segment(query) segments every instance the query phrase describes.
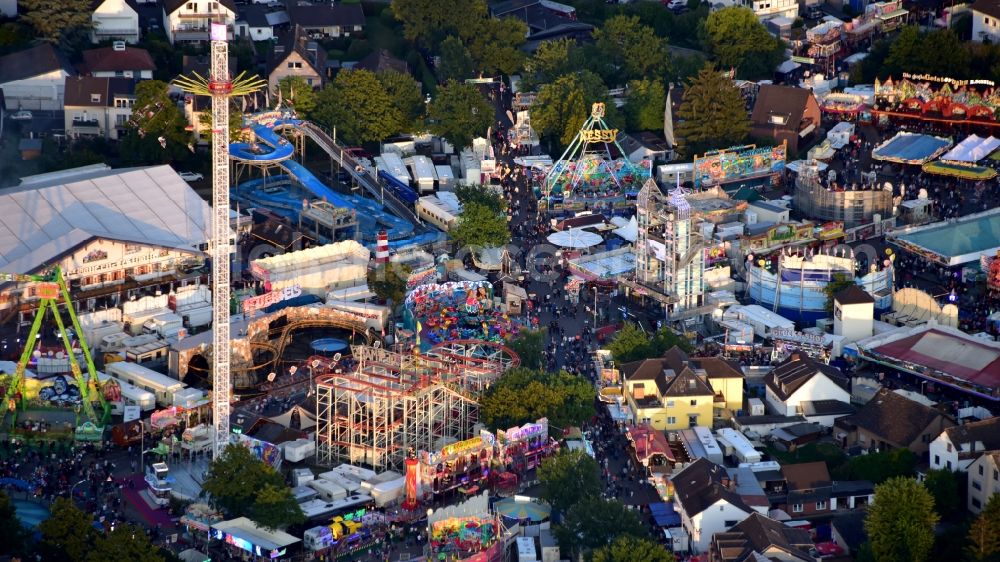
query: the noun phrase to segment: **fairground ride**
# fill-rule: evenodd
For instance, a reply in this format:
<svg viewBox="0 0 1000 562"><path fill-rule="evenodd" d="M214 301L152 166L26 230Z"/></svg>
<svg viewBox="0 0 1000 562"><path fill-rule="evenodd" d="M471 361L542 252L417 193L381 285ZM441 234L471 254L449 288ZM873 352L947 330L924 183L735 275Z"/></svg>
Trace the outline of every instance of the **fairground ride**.
<svg viewBox="0 0 1000 562"><path fill-rule="evenodd" d="M228 58L228 30L226 24L212 22L210 31L211 55L211 69L209 79L196 74L191 78L182 76L174 81L184 91L197 95L212 96L212 213L211 239L213 314L212 394L214 427L213 458L218 459L229 442L229 423L231 394L230 363L230 270L231 266L230 221L229 113L230 97L241 97L250 94L267 84L257 76L247 77L243 72L233 80L230 76Z"/></svg>
<svg viewBox="0 0 1000 562"><path fill-rule="evenodd" d="M3 401L11 418L11 428L15 424L19 407L22 411L25 406L25 373L33 352L42 323L47 311L51 308L70 366L71 372L79 388L82 409L88 420L96 426L103 427L110 417L110 405L101 392L92 356L75 312L66 283L60 267L56 266L45 274L22 274L0 273L0 282L28 282L37 283L33 290L41 300L12 379L6 390ZM75 354L59 309L59 305L64 305L67 311L87 367L87 378L85 378ZM99 416L95 410L91 398L91 390L97 395L103 413Z"/></svg>

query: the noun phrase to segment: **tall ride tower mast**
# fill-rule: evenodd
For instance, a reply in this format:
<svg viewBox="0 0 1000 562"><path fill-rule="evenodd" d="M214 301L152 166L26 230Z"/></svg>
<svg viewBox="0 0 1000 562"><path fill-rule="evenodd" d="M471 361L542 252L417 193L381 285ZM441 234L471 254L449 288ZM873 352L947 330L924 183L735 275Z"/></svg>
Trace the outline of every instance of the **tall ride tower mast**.
<svg viewBox="0 0 1000 562"><path fill-rule="evenodd" d="M193 78L181 77L175 81L181 88L193 94L211 96L212 100L212 239L210 253L212 260L213 325L212 377L214 438L213 443L213 459L219 458L229 440L229 423L231 392L230 353L230 302L231 294L230 271L231 266L230 221L229 115L230 97L247 95L260 88L264 82L256 76L246 79L242 73L235 79L230 78L228 60L227 25L213 22L210 29L211 57L210 77L206 79L196 74Z"/></svg>

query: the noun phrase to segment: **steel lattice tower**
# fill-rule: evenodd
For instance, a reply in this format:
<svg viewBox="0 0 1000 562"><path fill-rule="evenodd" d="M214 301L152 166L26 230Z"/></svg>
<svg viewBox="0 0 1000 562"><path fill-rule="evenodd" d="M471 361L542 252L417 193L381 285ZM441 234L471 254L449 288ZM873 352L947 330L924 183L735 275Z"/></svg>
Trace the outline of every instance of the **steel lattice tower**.
<svg viewBox="0 0 1000 562"><path fill-rule="evenodd" d="M260 88L264 81L256 77L245 79L243 73L234 80L230 76L228 61L228 30L226 24L212 23L210 32L211 54L210 78L206 79L195 74L194 78L182 77L175 81L184 90L197 95L209 95L212 99L212 212L210 254L212 259L213 331L212 365L213 393L212 403L214 430L213 447L213 459L219 458L229 441L229 423L231 391L230 354L230 308L231 290L230 279L231 257L230 229L229 106L231 97L247 95Z"/></svg>

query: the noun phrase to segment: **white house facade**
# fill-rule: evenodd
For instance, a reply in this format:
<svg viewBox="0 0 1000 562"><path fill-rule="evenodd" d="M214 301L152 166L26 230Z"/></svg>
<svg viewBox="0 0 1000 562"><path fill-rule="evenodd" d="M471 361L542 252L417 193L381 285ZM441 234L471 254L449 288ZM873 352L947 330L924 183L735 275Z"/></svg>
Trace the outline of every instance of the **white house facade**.
<svg viewBox="0 0 1000 562"><path fill-rule="evenodd" d="M682 525L689 535L691 549L698 553L707 552L714 534L726 531L747 517L752 512L736 506L723 499L722 498L702 511L692 515L686 514L682 508L676 509L681 518Z"/></svg>
<svg viewBox="0 0 1000 562"><path fill-rule="evenodd" d="M45 43L28 49L0 57L0 87L3 91L6 109L10 111L25 110L52 110L59 111L63 109L65 81L72 71L68 64L63 61L50 44Z"/></svg>
<svg viewBox="0 0 1000 562"><path fill-rule="evenodd" d="M224 23L227 27L229 40L233 39L236 9L234 0L164 0L163 9L163 26L168 39L172 43L183 41L207 41L209 37L210 24L214 22Z"/></svg>
<svg viewBox="0 0 1000 562"><path fill-rule="evenodd" d="M847 380L840 375L836 368L816 362L805 356L793 354L790 358L777 366L765 377L765 398L768 408L773 414L787 416L802 415L804 411L803 402L809 402L835 400L847 404L851 403Z"/></svg>
<svg viewBox="0 0 1000 562"><path fill-rule="evenodd" d="M989 41L996 44L1000 38L1000 2L997 0L978 0L971 5L972 21L973 19L971 40L977 42Z"/></svg>
<svg viewBox="0 0 1000 562"><path fill-rule="evenodd" d="M91 33L91 39L94 44L101 41L111 39L125 41L130 44L135 44L140 40L139 14L132 5L125 0L104 0L94 10L91 17L93 27Z"/></svg>
<svg viewBox="0 0 1000 562"><path fill-rule="evenodd" d="M990 419L966 423L962 425L947 428L929 444L929 465L931 469L967 472L971 464L984 452L1000 450L1000 418L990 418Z"/></svg>
<svg viewBox="0 0 1000 562"><path fill-rule="evenodd" d="M753 10L756 15L761 19L767 19L775 17L786 17L794 19L798 17L799 5L797 0L744 0L743 5Z"/></svg>

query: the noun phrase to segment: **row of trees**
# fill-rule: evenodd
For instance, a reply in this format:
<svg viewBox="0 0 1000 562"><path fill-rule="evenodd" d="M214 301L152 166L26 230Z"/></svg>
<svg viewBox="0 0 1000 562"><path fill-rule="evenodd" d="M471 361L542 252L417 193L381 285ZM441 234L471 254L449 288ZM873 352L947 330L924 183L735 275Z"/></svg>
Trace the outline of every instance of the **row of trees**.
<svg viewBox="0 0 1000 562"><path fill-rule="evenodd" d="M851 81L857 83L870 83L877 79L900 78L902 73L925 74L963 79L970 78L992 78L1000 75L1000 45L984 43L963 42L957 33L950 28L926 32L915 26L904 27L894 38L886 38L876 42L869 51L869 55L860 63L852 67Z"/></svg>
<svg viewBox="0 0 1000 562"><path fill-rule="evenodd" d="M555 534L563 551L575 559L577 555L592 551L591 560L609 562L674 562L674 557L659 545L642 538L646 533L637 515L620 502L601 498L602 485L599 475L599 466L595 460L582 451L564 451L544 461L537 472L542 488L541 495L561 517L560 522L555 528Z"/></svg>
<svg viewBox="0 0 1000 562"><path fill-rule="evenodd" d="M550 427L555 430L579 425L594 415L595 392L592 384L584 378L562 371L552 373L520 367L509 371L488 389L480 400L480 417L486 425L493 429L504 429L538 420L543 417L548 418Z"/></svg>

